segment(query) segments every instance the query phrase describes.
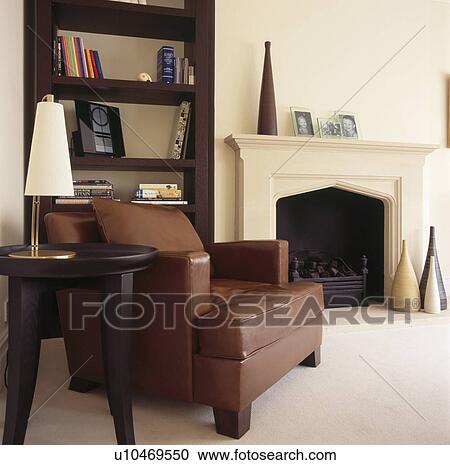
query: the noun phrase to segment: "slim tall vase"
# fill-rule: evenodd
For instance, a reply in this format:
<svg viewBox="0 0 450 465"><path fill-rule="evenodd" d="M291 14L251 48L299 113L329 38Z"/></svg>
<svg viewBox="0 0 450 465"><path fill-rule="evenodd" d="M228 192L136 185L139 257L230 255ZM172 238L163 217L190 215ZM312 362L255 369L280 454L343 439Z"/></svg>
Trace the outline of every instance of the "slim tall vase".
<svg viewBox="0 0 450 465"><path fill-rule="evenodd" d="M258 129L257 133L261 135L278 135L277 120L277 116L272 68L271 55L271 42L265 42L265 57L261 90L258 123Z"/></svg>
<svg viewBox="0 0 450 465"><path fill-rule="evenodd" d="M430 270L428 278L423 306L425 313L436 314L440 313L441 309L441 304L440 297L439 288L436 271L435 261L435 257L431 255L430 260Z"/></svg>
<svg viewBox="0 0 450 465"><path fill-rule="evenodd" d="M421 307L420 291L415 273L410 259L406 240L404 240L402 254L395 276L392 288L390 308L397 311L418 312Z"/></svg>
<svg viewBox="0 0 450 465"><path fill-rule="evenodd" d="M422 300L422 304L424 304L425 298L426 289L430 272L431 264L431 257L434 256L435 258L434 263L440 298L441 310L447 310L447 297L445 287L443 281L442 276L437 250L436 243L436 239L435 228L433 225L430 229L430 237L428 251L425 264L420 283L420 292Z"/></svg>

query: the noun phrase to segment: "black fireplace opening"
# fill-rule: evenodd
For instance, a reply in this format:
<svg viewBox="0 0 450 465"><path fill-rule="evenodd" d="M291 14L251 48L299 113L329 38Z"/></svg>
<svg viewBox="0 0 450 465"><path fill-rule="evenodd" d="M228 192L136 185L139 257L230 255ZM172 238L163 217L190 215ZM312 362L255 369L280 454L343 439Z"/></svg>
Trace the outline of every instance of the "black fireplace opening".
<svg viewBox="0 0 450 465"><path fill-rule="evenodd" d="M381 200L337 188L327 188L282 198L277 203L277 239L288 240L290 253L290 280L306 279L324 283L327 306L340 306L327 304L334 290L336 294L346 294L360 297L382 297L384 293L384 205ZM337 298L335 302L349 303Z"/></svg>

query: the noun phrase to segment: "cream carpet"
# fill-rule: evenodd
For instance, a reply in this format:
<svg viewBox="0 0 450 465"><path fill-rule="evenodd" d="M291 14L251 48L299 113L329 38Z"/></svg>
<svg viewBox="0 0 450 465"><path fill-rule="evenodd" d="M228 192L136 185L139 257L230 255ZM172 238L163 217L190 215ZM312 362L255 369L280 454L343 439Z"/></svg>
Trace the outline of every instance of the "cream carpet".
<svg viewBox="0 0 450 465"><path fill-rule="evenodd" d="M336 328L327 328L323 348L322 365L316 369L297 367L254 403L251 430L239 442L217 435L214 430L212 412L208 407L135 396L134 408L136 436L139 444L420 444L450 444L450 325L447 318L438 324L398 325L372 330L366 327L351 331L340 331ZM103 390L87 394L77 394L67 390L67 368L62 340L44 342L33 412L39 409L30 419L27 437L27 444L114 444L113 428ZM3 427L5 389L0 395L0 431Z"/></svg>

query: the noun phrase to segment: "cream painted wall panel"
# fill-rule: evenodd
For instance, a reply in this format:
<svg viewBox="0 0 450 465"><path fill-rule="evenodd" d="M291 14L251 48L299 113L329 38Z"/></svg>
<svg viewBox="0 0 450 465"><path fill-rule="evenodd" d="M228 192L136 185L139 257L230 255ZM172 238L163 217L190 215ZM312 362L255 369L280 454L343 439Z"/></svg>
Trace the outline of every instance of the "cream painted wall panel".
<svg viewBox="0 0 450 465"><path fill-rule="evenodd" d="M15 0L2 0L0 10L0 55L2 59L0 73L0 85L2 89L2 110L0 114L0 139L2 147L0 158L0 245L21 243L23 239L23 107L23 81L22 77L23 45L23 15L22 2ZM3 320L4 310L7 299L7 292L6 279L0 278L0 374L3 373L5 358L6 341L5 337L7 328ZM0 381L0 389L3 385L3 381Z"/></svg>
<svg viewBox="0 0 450 465"><path fill-rule="evenodd" d="M435 75L432 85L432 113L438 117L433 128L443 147L446 147L447 137L448 87L448 80L450 72L450 3L432 2L431 11L432 37L431 35L432 50L430 67ZM429 186L429 223L436 226L439 256L447 291L450 292L450 245L448 241L450 234L450 218L447 212L450 204L450 150L443 148L432 155L428 162Z"/></svg>
<svg viewBox="0 0 450 465"><path fill-rule="evenodd" d="M417 142L434 142L438 139L432 128L440 122L442 115L432 114L431 93L436 76L429 66L431 32L428 0L283 0L262 3L258 0L217 0L216 11L216 240L229 240L234 238L235 167L233 153L223 142L223 138L232 133L254 133L256 129L258 105L265 40L271 40L280 135L292 135L289 106L306 106L312 108L318 116L326 116L340 107L378 71L386 66L345 108L358 114L363 135L365 139ZM412 43L387 65L385 64L425 25L427 26Z"/></svg>

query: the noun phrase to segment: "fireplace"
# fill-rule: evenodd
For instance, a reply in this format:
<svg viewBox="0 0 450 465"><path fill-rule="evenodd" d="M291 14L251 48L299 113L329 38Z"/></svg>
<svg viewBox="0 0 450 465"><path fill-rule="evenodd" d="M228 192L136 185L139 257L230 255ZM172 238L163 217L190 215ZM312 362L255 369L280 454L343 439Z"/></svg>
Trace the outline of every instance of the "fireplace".
<svg viewBox="0 0 450 465"><path fill-rule="evenodd" d="M327 188L286 197L279 199L276 206L277 238L290 241L291 280L305 279L321 282L324 286L326 305L331 307L351 304L357 300L359 304L365 297L375 296L379 297L384 295L384 205L381 200L336 188Z"/></svg>
<svg viewBox="0 0 450 465"><path fill-rule="evenodd" d="M355 194L352 203L375 201L376 208L384 207L384 225L382 234L384 249L381 253L359 250L348 258L358 272L359 254L367 253L371 292L379 289L380 281L384 275L384 295L389 295L401 252L402 239L408 239L410 254L416 273L420 274L423 263L423 254L427 247L428 221L424 200L427 196L424 174L426 157L436 149L438 145L364 140L331 139L252 135L227 136L226 142L236 153L236 195L235 238L239 240L277 239L278 203L282 204L283 199L320 191L334 190L333 195ZM352 215L351 222L369 234L368 220L365 216L356 222ZM383 273L379 272L377 261L381 257L384 264ZM351 236L339 237L348 242Z"/></svg>

